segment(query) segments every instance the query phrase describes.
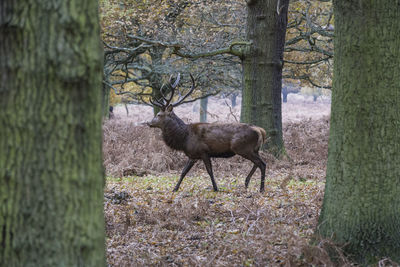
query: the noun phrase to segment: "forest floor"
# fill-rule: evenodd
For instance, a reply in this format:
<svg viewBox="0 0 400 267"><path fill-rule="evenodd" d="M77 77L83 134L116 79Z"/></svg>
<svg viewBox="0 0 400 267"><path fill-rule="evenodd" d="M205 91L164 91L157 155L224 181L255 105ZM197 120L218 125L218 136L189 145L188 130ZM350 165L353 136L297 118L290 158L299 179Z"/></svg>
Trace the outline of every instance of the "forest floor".
<svg viewBox="0 0 400 267"><path fill-rule="evenodd" d="M115 109L115 118L104 123L104 161L107 177L105 192L105 210L107 237L107 261L110 266L314 266L332 266L326 251L329 240L321 240L310 246L310 241L314 234L323 197L328 141L330 103L326 100L317 102L289 95L289 102L283 104L283 134L288 157L281 161L265 153L261 153L267 164L266 193L259 193L260 177L259 170L254 174L249 189L244 190L244 180L252 166L250 162L237 156L230 159L213 159L213 169L220 192L213 192L210 179L202 163L197 163L182 183L180 190L175 193L171 192L187 159L182 153L170 150L162 141L159 130L146 127L141 123L152 118L151 108L140 106L129 106L129 117L122 105ZM209 121L233 121L240 116L238 108L229 108L224 100L212 99L209 105ZM176 108L175 113L186 121L197 121L196 104ZM342 256L342 266L351 264ZM340 256L340 248L334 247Z"/></svg>

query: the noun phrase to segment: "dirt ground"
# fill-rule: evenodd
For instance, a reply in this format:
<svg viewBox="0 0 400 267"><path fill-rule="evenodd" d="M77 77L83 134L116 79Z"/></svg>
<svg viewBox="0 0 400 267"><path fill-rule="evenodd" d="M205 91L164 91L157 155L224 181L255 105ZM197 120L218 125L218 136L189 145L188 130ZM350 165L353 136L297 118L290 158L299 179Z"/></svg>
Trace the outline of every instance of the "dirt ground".
<svg viewBox="0 0 400 267"><path fill-rule="evenodd" d="M316 101L297 95L289 95L287 103L283 103L283 132L288 158L280 161L265 153L261 155L267 163L266 193L259 194L259 171L255 172L249 190L244 189L244 179L252 166L250 162L238 156L228 159L213 159L213 169L220 192L212 192L211 182L202 163L197 163L182 183L181 189L175 193L171 192L187 158L180 152L172 151L163 143L159 129L151 129L141 124L153 118L151 107L131 105L127 114L124 106L116 106L115 118L104 123L104 163L108 177L105 192L105 210L107 233L107 258L109 266L311 266L328 266L332 264L327 256L325 248L329 241L321 241L314 246L308 244L314 232L323 196L325 171L328 143L330 104L328 99ZM239 106L232 108L222 99L213 98L209 102L209 121L235 121L239 116ZM198 104L190 104L176 108L175 113L189 123L198 121ZM345 258L341 257L345 266L350 264ZM342 255L337 247L338 256Z"/></svg>

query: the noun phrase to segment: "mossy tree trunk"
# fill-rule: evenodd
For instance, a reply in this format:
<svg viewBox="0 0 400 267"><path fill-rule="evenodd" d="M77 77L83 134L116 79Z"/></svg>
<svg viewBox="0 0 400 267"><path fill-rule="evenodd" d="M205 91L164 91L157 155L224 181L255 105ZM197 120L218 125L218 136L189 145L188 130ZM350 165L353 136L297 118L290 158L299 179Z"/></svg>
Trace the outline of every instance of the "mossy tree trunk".
<svg viewBox="0 0 400 267"><path fill-rule="evenodd" d="M102 163L102 132L101 128L102 112L101 104L102 98L102 54L98 18L98 2L93 0L47 1L26 1L1 0L0 5L0 197L0 265L9 266L105 266L105 243L103 205L103 193L104 179Z"/></svg>
<svg viewBox="0 0 400 267"><path fill-rule="evenodd" d="M389 0L373 1L335 0L334 5L335 27L335 53L331 124L325 195L318 228L322 237L331 238L337 243L346 244L345 249L357 261L363 265L375 264L379 258L387 257L400 263L400 108L400 31L400 5Z"/></svg>
<svg viewBox="0 0 400 267"><path fill-rule="evenodd" d="M247 38L252 44L248 46L243 58L243 95L241 113L241 121L259 126L265 129L269 138L264 148L279 156L284 152L282 132L281 97L283 58L287 20L287 13L289 0L248 0Z"/></svg>

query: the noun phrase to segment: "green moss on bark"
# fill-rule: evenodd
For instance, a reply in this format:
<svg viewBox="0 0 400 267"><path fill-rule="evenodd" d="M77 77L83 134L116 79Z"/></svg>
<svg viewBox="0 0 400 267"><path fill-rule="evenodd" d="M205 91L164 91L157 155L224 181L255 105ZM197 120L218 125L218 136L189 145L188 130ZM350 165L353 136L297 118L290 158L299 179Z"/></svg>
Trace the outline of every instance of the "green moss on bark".
<svg viewBox="0 0 400 267"><path fill-rule="evenodd" d="M284 152L282 132L281 101L282 65L287 19L288 0L280 1L281 9L279 16L276 11L276 6L277 2L272 0L260 0L253 1L248 6L247 38L251 43L244 52L243 63L243 93L241 115L241 121L259 126L266 130L268 137L268 141L264 148L279 156Z"/></svg>
<svg viewBox="0 0 400 267"><path fill-rule="evenodd" d="M0 16L0 86L0 262L10 266L105 266L104 222L102 202L104 179L102 164L101 136L102 98L101 84L102 70L102 57L96 1L37 1L33 2L4 0L0 4L0 10L7 10L7 16Z"/></svg>
<svg viewBox="0 0 400 267"><path fill-rule="evenodd" d="M384 257L389 257L399 262L400 240L400 185L399 181L400 173L400 61L400 39L395 33L400 32L400 9L391 1L339 1L334 2L335 10L335 58L330 139L327 172L327 181L323 206L319 221L319 230L322 236L334 239L337 243L348 244L345 250L363 265L371 264Z"/></svg>

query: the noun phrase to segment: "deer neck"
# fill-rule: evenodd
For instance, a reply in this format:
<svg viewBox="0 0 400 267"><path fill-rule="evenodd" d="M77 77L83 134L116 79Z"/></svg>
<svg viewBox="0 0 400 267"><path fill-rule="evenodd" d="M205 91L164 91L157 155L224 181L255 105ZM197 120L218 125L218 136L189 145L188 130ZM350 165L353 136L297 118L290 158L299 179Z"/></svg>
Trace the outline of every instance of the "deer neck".
<svg viewBox="0 0 400 267"><path fill-rule="evenodd" d="M174 116L174 118L166 123L162 129L162 133L163 139L168 146L173 149L178 150L184 150L186 142L187 137L189 134L189 129L188 125L184 123L181 119L176 116Z"/></svg>

